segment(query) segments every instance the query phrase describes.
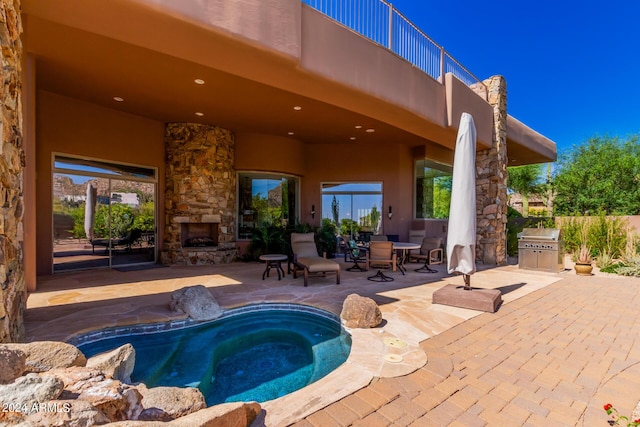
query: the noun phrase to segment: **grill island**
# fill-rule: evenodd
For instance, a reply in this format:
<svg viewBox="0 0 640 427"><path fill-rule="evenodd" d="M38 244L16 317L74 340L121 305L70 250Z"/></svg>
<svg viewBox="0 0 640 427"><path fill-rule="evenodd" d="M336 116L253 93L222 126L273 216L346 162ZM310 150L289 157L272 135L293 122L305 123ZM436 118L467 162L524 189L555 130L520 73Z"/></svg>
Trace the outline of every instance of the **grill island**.
<svg viewBox="0 0 640 427"><path fill-rule="evenodd" d="M564 243L561 237L561 230L557 229L541 228L524 228L521 233L518 233L518 248L519 268L526 269L550 272L559 272L564 270Z"/></svg>

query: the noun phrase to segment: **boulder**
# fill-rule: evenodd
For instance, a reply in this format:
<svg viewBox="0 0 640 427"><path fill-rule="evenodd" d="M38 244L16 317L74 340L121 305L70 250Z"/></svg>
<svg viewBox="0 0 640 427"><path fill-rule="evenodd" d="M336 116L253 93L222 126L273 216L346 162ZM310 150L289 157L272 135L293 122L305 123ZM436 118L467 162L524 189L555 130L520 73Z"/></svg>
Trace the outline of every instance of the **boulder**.
<svg viewBox="0 0 640 427"><path fill-rule="evenodd" d="M174 418L167 413L161 409L157 408L148 408L144 409L138 417L138 421L158 421L165 422L170 421Z"/></svg>
<svg viewBox="0 0 640 427"><path fill-rule="evenodd" d="M162 410L168 414L172 419L182 417L206 407L206 403L203 395L198 388L159 387L147 388L143 383L136 387L143 397L142 404L145 408L157 408Z"/></svg>
<svg viewBox="0 0 640 427"><path fill-rule="evenodd" d="M25 370L26 354L21 350L0 345L0 384L7 384L13 382L16 378L20 377Z"/></svg>
<svg viewBox="0 0 640 427"><path fill-rule="evenodd" d="M85 400L97 409L111 421L118 421L130 419L136 419L143 409L141 402L142 396L135 387L106 376L100 371L96 369L83 367L71 367L51 370L45 374L61 379L64 384L64 390L61 396L64 399L74 399Z"/></svg>
<svg viewBox="0 0 640 427"><path fill-rule="evenodd" d="M382 314L376 302L370 298L360 296L356 294L351 294L344 300L342 311L340 316L344 325L350 328L372 328L378 326L382 321Z"/></svg>
<svg viewBox="0 0 640 427"><path fill-rule="evenodd" d="M25 425L44 426L86 427L110 423L109 420L104 414L94 407L89 402L82 400L57 400L48 402L47 401L45 410L40 410L31 414L24 419Z"/></svg>
<svg viewBox="0 0 640 427"><path fill-rule="evenodd" d="M194 320L203 321L216 319L222 315L222 309L206 287L202 285L187 287L174 291L171 296L170 308L173 311L185 313Z"/></svg>
<svg viewBox="0 0 640 427"><path fill-rule="evenodd" d="M126 421L109 424L109 427L136 427L140 426L149 427L227 427L231 426L238 427L249 427L261 412L261 405L255 402L235 402L222 404L207 408L168 422L138 421Z"/></svg>
<svg viewBox="0 0 640 427"><path fill-rule="evenodd" d="M56 368L63 368L73 366L86 366L86 359L83 353L73 345L62 342L50 341L38 341L40 342L3 344L3 348L16 349L26 353L26 363L25 372L35 372L33 373L44 372Z"/></svg>
<svg viewBox="0 0 640 427"><path fill-rule="evenodd" d="M88 359L86 365L87 367L96 369L124 383L131 383L131 375L135 366L135 348L128 343L113 350L99 354Z"/></svg>
<svg viewBox="0 0 640 427"><path fill-rule="evenodd" d="M30 373L25 376L17 378L12 384L0 385L0 401L4 408L10 409L14 407L20 407L20 411L11 411L14 412L30 412L34 405L37 407L39 403L46 402L50 400L56 399L61 395L64 385L60 379L52 376L41 376L34 373Z"/></svg>

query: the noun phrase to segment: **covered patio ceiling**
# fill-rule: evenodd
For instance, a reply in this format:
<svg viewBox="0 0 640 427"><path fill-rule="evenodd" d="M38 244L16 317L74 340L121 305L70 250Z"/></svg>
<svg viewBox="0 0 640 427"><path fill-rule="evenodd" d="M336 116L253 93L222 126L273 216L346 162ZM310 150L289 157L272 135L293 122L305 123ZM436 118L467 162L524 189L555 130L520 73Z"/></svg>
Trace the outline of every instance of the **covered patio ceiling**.
<svg viewBox="0 0 640 427"><path fill-rule="evenodd" d="M47 2L24 0L25 51L35 59L37 89L52 92L124 112L164 122L193 122L220 126L238 133L258 133L295 138L306 143L331 143L402 144L412 147L430 147L439 152L451 152L455 143L456 128L437 125L381 99L312 74L299 67L296 59L272 53L241 40L165 16L160 12L137 7L135 2L113 1L108 4L93 1L75 2L60 0L54 6ZM180 58L143 45L141 41L158 32L176 34L175 43L181 43L185 52ZM509 155L532 162L550 159L516 140L510 140ZM204 53L209 57L197 63L184 58L194 58ZM360 112L376 111L376 119ZM142 21L155 23L158 28L151 28ZM126 42L127 37L138 40L136 44ZM195 79L202 79L205 84L196 84ZM241 72L228 72L234 67ZM488 148L479 143L478 149ZM123 98L120 103L113 97Z"/></svg>

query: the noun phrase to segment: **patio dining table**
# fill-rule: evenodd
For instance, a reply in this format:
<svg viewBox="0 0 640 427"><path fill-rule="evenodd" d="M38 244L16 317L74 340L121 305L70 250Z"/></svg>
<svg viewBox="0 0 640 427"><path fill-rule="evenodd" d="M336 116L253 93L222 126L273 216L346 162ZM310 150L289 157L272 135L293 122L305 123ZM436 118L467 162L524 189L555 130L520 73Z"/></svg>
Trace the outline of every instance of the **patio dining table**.
<svg viewBox="0 0 640 427"><path fill-rule="evenodd" d="M400 270L403 275L405 275L406 269L403 264L405 259L408 259L411 250L420 249L422 245L418 244L409 242L393 242L393 249L397 251L398 255L398 259L397 266Z"/></svg>

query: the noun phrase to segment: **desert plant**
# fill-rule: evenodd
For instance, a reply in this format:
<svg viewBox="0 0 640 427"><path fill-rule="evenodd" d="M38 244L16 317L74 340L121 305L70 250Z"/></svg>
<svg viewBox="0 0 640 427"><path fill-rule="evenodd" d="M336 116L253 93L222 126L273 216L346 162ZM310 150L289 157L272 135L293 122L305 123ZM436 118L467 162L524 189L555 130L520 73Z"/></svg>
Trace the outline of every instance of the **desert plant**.
<svg viewBox="0 0 640 427"><path fill-rule="evenodd" d="M605 269L615 264L614 259L609 252L603 252L596 257L596 266L601 269Z"/></svg>
<svg viewBox="0 0 640 427"><path fill-rule="evenodd" d="M589 246L585 243L584 242L581 246L577 259L577 263L584 264L590 264L592 261L591 250Z"/></svg>

